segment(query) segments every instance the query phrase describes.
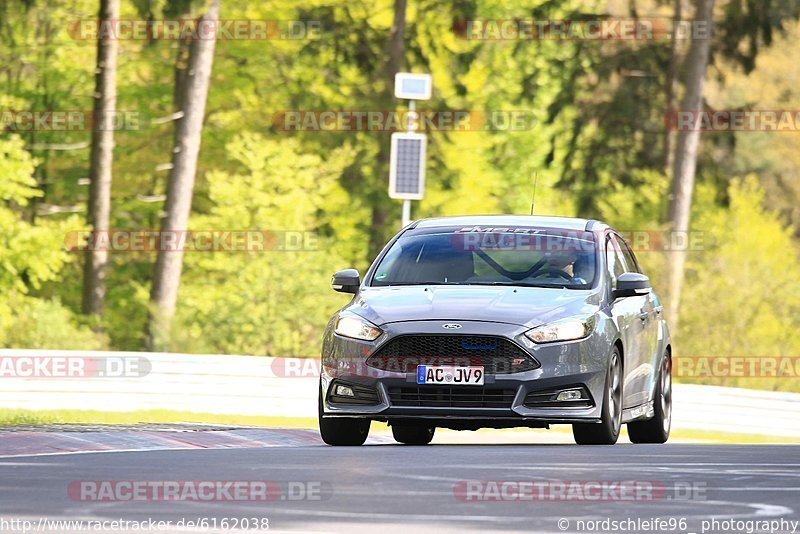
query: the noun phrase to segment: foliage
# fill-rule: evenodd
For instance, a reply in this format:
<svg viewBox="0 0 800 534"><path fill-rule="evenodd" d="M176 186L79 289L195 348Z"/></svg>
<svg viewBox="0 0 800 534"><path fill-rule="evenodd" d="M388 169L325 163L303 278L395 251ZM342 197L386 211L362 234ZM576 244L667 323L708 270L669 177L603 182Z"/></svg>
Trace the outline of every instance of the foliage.
<svg viewBox="0 0 800 534"><path fill-rule="evenodd" d="M319 20L320 35L310 39L220 40L216 50L190 225L192 229L291 231L316 236L313 250L249 252L187 253L179 296L173 351L315 356L324 322L348 298L327 288L331 272L348 266L365 270L376 251L368 245L382 242L397 230L401 203L386 198L388 132L284 132L273 123L276 113L289 110L403 110L407 104L394 100L384 69L394 1L278 0L267 3L221 2L224 19ZM416 0L407 4L406 70L432 73L435 96L419 108L432 110L521 111L529 120L529 128L428 132L427 195L413 207L413 217L471 213L529 213L536 183L535 213L599 217L625 231L662 232L669 180L664 173L664 117L671 48L670 41L466 40L453 29L467 19L594 19L604 17L672 17L670 3L653 0L614 2L567 0ZM707 249L690 252L680 331L674 334L677 354L800 354L796 247L800 224L798 137L795 133L742 132L702 135L693 228L707 237ZM0 167L0 342L5 346L142 350L154 253L112 253L106 311L96 335L79 319L81 257L63 251L64 233L85 227L89 131L16 132L0 124ZM174 130L172 115L176 67L181 66L179 42L156 38L120 42L118 109L140 113L140 127L117 132L114 166L112 229L158 229ZM69 22L97 17L95 0L10 0L0 5L0 110L89 110L92 106L95 42L70 37ZM781 0L764 3L729 1L717 7L712 75L706 95L710 109L798 109L800 98L792 45L800 35L795 6ZM122 18L195 16L204 8L201 0L122 0ZM647 249L636 252L657 287L666 287L664 253ZM373 225L373 208L385 210L386 224ZM43 209L56 205L77 216Z"/></svg>
<svg viewBox="0 0 800 534"><path fill-rule="evenodd" d="M753 175L744 180L732 182L728 192L730 203L729 207L707 206L697 210L696 228L703 233L704 249L689 255L686 296L681 303L681 326L677 336L680 341L680 355L721 357L734 356L756 356L761 357L794 356L800 353L800 265L797 245L792 241L790 229L775 215L762 207L764 193ZM799 380L771 380L767 378L759 381L751 379L727 380L728 385L752 386L757 382L769 388L797 388Z"/></svg>
<svg viewBox="0 0 800 534"><path fill-rule="evenodd" d="M63 250L63 237L70 225L77 225L77 220L47 221L34 224L24 220L12 206L26 206L32 199L41 195L32 176L36 162L24 148L22 140L15 136L0 140L0 181L0 198L5 202L0 207L0 290L4 297L0 302L0 345L36 348L100 348L101 342L91 331L76 324L74 313L56 301L35 298L28 295L42 288L43 283L60 280L60 272L72 258Z"/></svg>
<svg viewBox="0 0 800 534"><path fill-rule="evenodd" d="M276 356L295 355L317 355L320 334L332 310L346 302L346 298L331 291L328 286L330 274L345 264L333 240L315 235L315 214L322 208L336 206L346 211L346 195L336 181L352 154L346 149L332 151L324 160L319 155L299 153L299 141L293 139L274 141L257 134L243 134L227 145L227 153L243 167L240 173L215 172L207 176L211 206L208 214L195 217L191 224L195 230L214 229L271 230L264 240L267 250L251 252L240 251L186 254L175 337L179 342L173 349L217 353L259 354ZM295 235L303 241L294 243Z"/></svg>
<svg viewBox="0 0 800 534"><path fill-rule="evenodd" d="M765 191L765 204L779 212L794 227L795 235L800 236L800 137L796 132L741 131L733 133L716 133L710 136L709 142L714 148L708 151L710 159L718 169L720 189L724 191L729 176L741 176L751 173L755 174ZM794 65L796 49L794 45L800 37L800 22L791 22L786 29L786 33L775 37L771 48L760 52L753 71L747 75L732 62L719 62L718 75L712 78L706 97L712 109L757 110L800 110L800 71L789 66Z"/></svg>

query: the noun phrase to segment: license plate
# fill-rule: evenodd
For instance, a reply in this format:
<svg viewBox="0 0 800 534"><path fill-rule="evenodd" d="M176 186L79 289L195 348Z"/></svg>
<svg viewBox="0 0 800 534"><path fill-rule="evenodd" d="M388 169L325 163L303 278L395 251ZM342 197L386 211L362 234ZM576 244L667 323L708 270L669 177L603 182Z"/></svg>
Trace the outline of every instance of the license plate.
<svg viewBox="0 0 800 534"><path fill-rule="evenodd" d="M435 384L458 385L484 385L484 367L446 366L437 366L419 365L417 368L417 375L416 380L417 384Z"/></svg>

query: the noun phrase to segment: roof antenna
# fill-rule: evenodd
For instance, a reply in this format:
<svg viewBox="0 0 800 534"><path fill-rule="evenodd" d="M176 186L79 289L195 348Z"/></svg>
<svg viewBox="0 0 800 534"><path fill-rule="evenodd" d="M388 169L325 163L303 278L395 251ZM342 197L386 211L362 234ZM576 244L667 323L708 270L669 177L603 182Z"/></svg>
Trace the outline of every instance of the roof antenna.
<svg viewBox="0 0 800 534"><path fill-rule="evenodd" d="M530 215L534 215L535 198L538 179L538 172L534 170L534 184L531 205Z"/></svg>

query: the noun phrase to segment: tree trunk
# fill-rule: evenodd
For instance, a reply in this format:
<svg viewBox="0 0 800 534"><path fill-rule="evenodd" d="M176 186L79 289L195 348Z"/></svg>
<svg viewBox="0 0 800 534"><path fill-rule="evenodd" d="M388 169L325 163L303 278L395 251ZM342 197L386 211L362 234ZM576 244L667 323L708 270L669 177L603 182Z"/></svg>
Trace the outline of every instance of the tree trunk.
<svg viewBox="0 0 800 534"><path fill-rule="evenodd" d="M389 135L387 134L380 141L378 159L381 163L380 173L385 174L385 179L379 182L379 187L383 188L377 191L375 196L377 200L372 206L369 250L368 252L370 261L375 258L386 242L386 232L390 202L388 198L388 173L391 145ZM394 108L394 98L393 93L395 75L404 68L405 60L405 42L404 37L406 26L406 14L407 0L394 0L394 18L387 45L387 59L384 71L387 89L382 100L382 104L388 111Z"/></svg>
<svg viewBox="0 0 800 534"><path fill-rule="evenodd" d="M205 109L211 74L216 37L194 40L191 45L187 75L180 100L182 116L178 121L165 206L166 213L161 226L162 234L176 233L179 241L188 225ZM182 247L178 246L175 250L163 250L159 249L150 297L150 313L148 343L150 350L169 350L170 324L176 305L182 267L183 253ZM212 0L207 13L200 18L199 25L203 20L218 21L219 0Z"/></svg>
<svg viewBox="0 0 800 534"><path fill-rule="evenodd" d="M178 49L176 55L176 60L174 68L174 77L173 100L176 109L182 109L180 100L185 92L185 86L187 78L188 62L191 49L191 41L187 38L181 38L178 43Z"/></svg>
<svg viewBox="0 0 800 534"><path fill-rule="evenodd" d="M669 216L673 233L688 233L700 134L699 129L693 128L685 131L679 131L674 158L672 190L675 194L670 203ZM709 35L705 38L693 39L687 57L685 94L680 111L689 111L698 112L702 110L702 99L705 76L709 59L710 41ZM673 328L677 328L680 301L686 255L686 249L672 251L670 258L670 269L669 313L673 324ZM704 22L707 28L711 28L714 0L698 0L693 22L696 26Z"/></svg>
<svg viewBox="0 0 800 534"><path fill-rule="evenodd" d="M679 48L678 25L681 24L683 13L683 0L675 0L670 58L667 80L666 91L666 98L667 120L665 125L664 140L664 170L665 174L670 173L673 163L673 145L675 133L670 122L675 110L675 97L677 82L677 73L680 53ZM669 199L671 203L675 192L671 191Z"/></svg>
<svg viewBox="0 0 800 534"><path fill-rule="evenodd" d="M403 69L405 64L405 40L406 20L407 0L394 0L394 16L388 44L388 57L386 67L387 75L391 77L388 79L390 91L393 96L394 78L395 74Z"/></svg>
<svg viewBox="0 0 800 534"><path fill-rule="evenodd" d="M98 35L94 101L93 105L94 121L91 144L89 177L90 181L88 208L88 221L94 232L105 232L109 230L113 155L114 142L113 115L116 111L116 71L118 48L118 42L116 38L105 39ZM106 288L105 279L108 260L108 250L88 250L85 255L82 306L83 314L101 315L104 307ZM101 0L99 14L100 24L109 23L119 19L119 0Z"/></svg>

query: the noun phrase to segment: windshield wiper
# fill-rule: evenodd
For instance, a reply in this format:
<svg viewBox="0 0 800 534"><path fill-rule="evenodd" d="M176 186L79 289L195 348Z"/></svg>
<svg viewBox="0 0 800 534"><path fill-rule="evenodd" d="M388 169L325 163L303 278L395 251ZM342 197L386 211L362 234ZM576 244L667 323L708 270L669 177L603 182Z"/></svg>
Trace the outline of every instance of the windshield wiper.
<svg viewBox="0 0 800 534"><path fill-rule="evenodd" d="M492 282L489 281L485 282L470 282L466 285L480 285L499 286L522 287L552 288L580 289L578 287L562 283L549 284L543 283L508 282L502 282L498 281Z"/></svg>
<svg viewBox="0 0 800 534"><path fill-rule="evenodd" d="M425 285L467 285L463 282L454 282L432 281L414 281L412 282L397 282L382 284L376 287L406 286Z"/></svg>

